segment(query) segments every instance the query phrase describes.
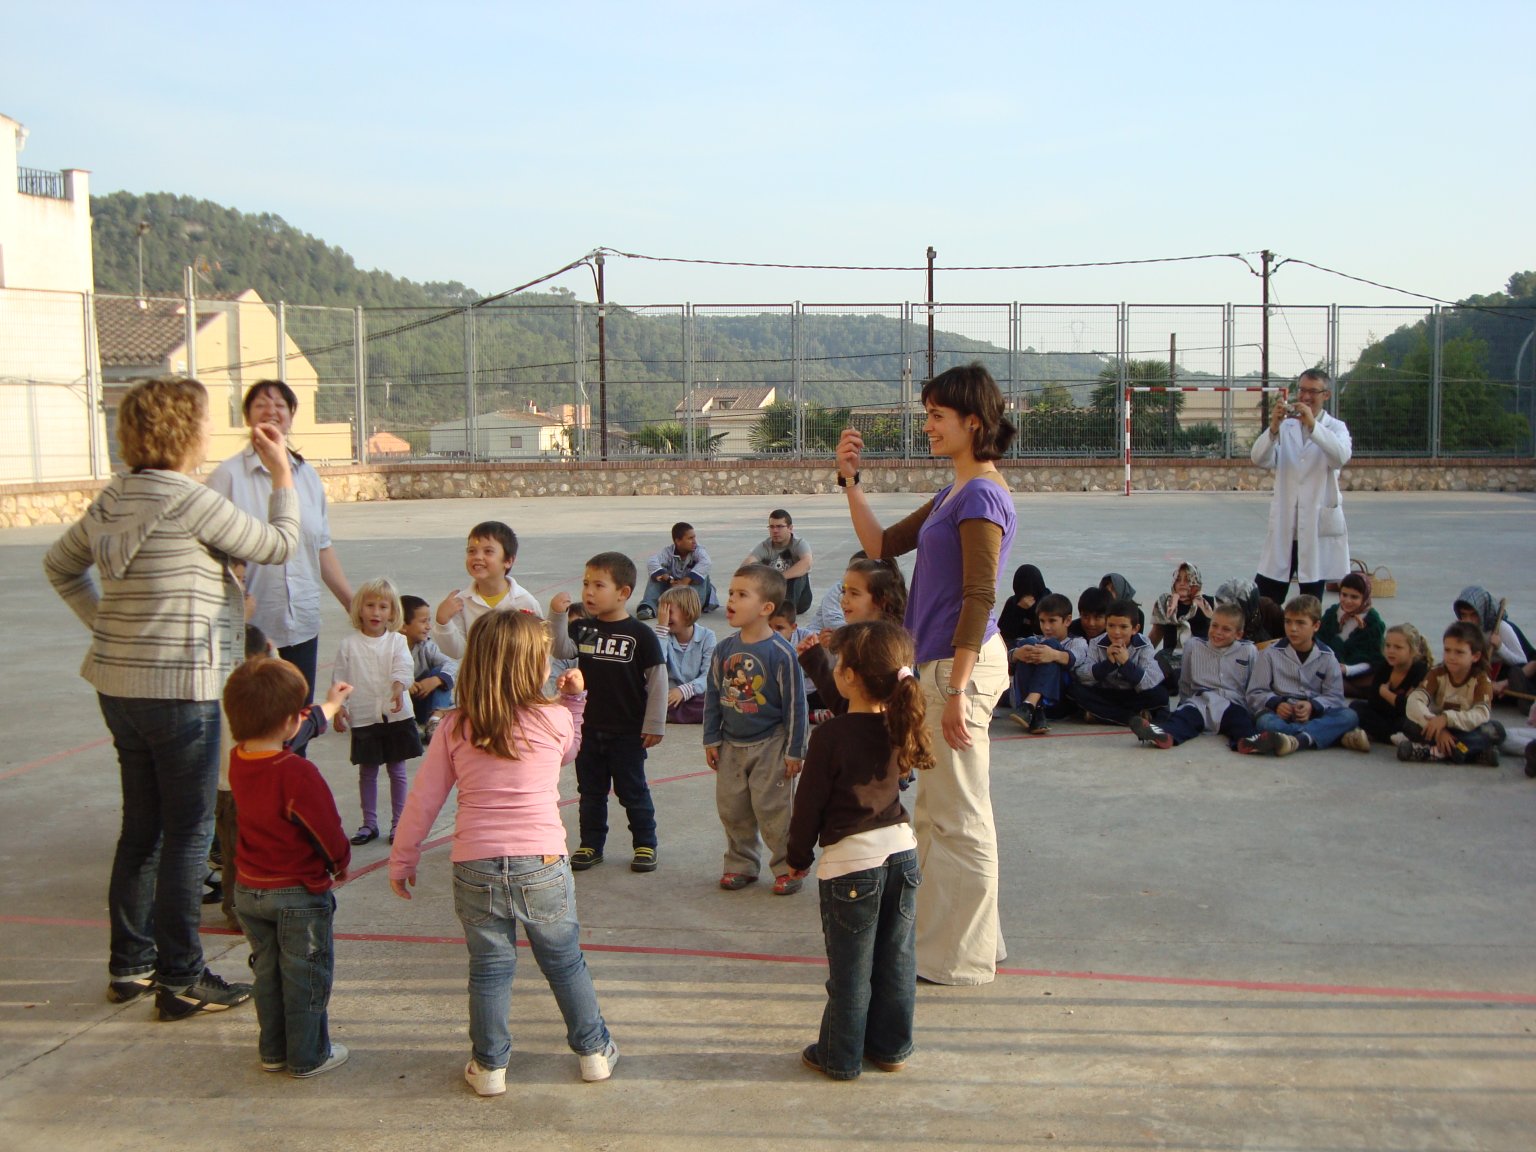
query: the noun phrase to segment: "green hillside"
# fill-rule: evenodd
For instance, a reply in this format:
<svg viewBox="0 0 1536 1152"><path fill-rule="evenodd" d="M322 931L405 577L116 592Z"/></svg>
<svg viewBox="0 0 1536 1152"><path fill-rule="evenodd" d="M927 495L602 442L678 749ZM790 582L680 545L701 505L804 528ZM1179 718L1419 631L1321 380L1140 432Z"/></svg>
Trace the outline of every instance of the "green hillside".
<svg viewBox="0 0 1536 1152"><path fill-rule="evenodd" d="M97 291L132 295L137 290L138 224L145 221L144 288L146 295L180 295L184 267L196 267L200 294L230 294L253 287L269 302L366 308L370 423L410 436L465 411L465 321L461 309L483 295L461 283L418 283L379 271L361 270L346 252L294 227L275 215L246 213L192 197L120 192L92 199ZM561 288L519 295L474 312L476 405L480 411L573 401L578 362L571 291ZM877 315L807 315L801 335L807 400L831 407L892 404L899 398L904 346L901 320ZM623 428L669 419L682 396L685 352L679 316L614 305L606 325L610 420ZM786 313L731 315L700 312L694 323L694 377L699 385L775 384L785 399L793 378L791 323ZM291 333L322 373L321 417L344 420L352 411L351 318L339 313L291 314ZM1063 383L1082 405L1105 362L1093 354L1025 354L1016 363L1021 385L1033 393L1048 384ZM937 333L937 369L980 358L1003 380L1007 373L1006 348L941 330ZM595 307L585 307L582 371L595 404L598 373ZM926 370L926 325L909 325L904 339L917 378Z"/></svg>

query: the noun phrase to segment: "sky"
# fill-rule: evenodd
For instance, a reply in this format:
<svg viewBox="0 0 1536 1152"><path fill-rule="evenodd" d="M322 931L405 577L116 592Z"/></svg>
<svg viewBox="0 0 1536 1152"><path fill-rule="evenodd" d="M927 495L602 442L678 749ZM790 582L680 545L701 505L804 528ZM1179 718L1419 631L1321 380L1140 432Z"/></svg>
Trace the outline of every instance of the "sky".
<svg viewBox="0 0 1536 1152"><path fill-rule="evenodd" d="M601 247L650 255L761 263L922 266L928 245L937 248L937 298L973 302L1259 302L1260 283L1245 263L1228 258L1124 267L998 272L948 271L963 266L1100 262L1239 252L1256 268L1260 249L1448 300L1501 290L1512 272L1536 266L1536 151L1530 147L1536 2L1202 4L820 3L346 4L125 4L11 5L0 51L0 110L30 129L24 166L91 169L93 191L173 192L280 217L373 267L415 280L458 280L487 295L527 282ZM609 299L640 303L892 302L924 299L924 273L773 270L613 258L605 271ZM1284 303L1411 304L1416 300L1291 263L1273 276L1274 298ZM592 276L581 268L552 282L591 300Z"/></svg>

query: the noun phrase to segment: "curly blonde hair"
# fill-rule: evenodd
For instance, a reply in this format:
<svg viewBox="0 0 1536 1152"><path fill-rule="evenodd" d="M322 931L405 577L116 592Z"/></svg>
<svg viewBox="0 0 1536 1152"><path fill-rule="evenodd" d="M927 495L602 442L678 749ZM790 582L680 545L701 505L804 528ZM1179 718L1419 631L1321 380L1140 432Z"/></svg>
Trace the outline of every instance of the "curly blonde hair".
<svg viewBox="0 0 1536 1152"><path fill-rule="evenodd" d="M117 435L124 463L135 471L145 469L178 470L200 444L208 411L207 391L200 382L192 378L178 377L148 380L135 385L123 397L117 411Z"/></svg>

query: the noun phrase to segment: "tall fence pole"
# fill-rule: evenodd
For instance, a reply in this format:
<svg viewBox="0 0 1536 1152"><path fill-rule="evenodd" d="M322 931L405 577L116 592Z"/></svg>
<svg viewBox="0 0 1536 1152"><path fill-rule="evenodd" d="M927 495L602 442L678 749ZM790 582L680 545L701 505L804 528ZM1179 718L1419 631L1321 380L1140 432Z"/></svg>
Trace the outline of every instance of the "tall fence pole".
<svg viewBox="0 0 1536 1152"><path fill-rule="evenodd" d="M927 374L924 380L931 380L935 374L935 302L934 263L936 256L936 248L929 246L926 253L927 259Z"/></svg>
<svg viewBox="0 0 1536 1152"><path fill-rule="evenodd" d="M1440 305L1436 304L1433 308L1432 321L1432 360L1429 399L1429 451L1431 458L1438 458L1441 453L1442 429L1443 379L1443 356L1444 314Z"/></svg>
<svg viewBox="0 0 1536 1152"><path fill-rule="evenodd" d="M86 377L86 427L88 438L91 479L103 479L108 469L108 458L101 433L103 409L97 334L96 330L94 293L82 293L83 309L83 331Z"/></svg>
<svg viewBox="0 0 1536 1152"><path fill-rule="evenodd" d="M910 302L903 301L900 316L902 379L901 384L902 426L902 459L909 459L913 456L914 420L914 396L911 347L912 309Z"/></svg>
<svg viewBox="0 0 1536 1152"><path fill-rule="evenodd" d="M684 425L687 459L692 460L696 457L698 423L694 398L695 355L692 304L686 302L683 307L683 397Z"/></svg>
<svg viewBox="0 0 1536 1152"><path fill-rule="evenodd" d="M584 324L584 310L580 301L572 304L572 346L573 380L575 391L575 443L571 446L578 457L585 458L589 449L589 432L591 417L590 398L587 390L586 369L586 332Z"/></svg>
<svg viewBox="0 0 1536 1152"><path fill-rule="evenodd" d="M367 379L367 352L365 318L363 307L356 306L353 315L354 369L354 417L357 429L355 450L358 463L368 464L369 456L368 410L366 389ZM286 339L282 307L280 303L279 315L280 363L286 364Z"/></svg>
<svg viewBox="0 0 1536 1152"><path fill-rule="evenodd" d="M1008 374L1007 387L1008 408L1015 413L1015 421L1022 426L1022 419L1018 416L1021 406L1019 395L1020 384L1018 370L1018 365L1022 342L1021 337L1021 318L1018 301L1009 303L1009 335L1007 367ZM1015 437L1009 454L1016 457L1019 450L1019 438Z"/></svg>
<svg viewBox="0 0 1536 1152"><path fill-rule="evenodd" d="M286 307L285 302L280 300L277 305L276 316L276 378L283 383L287 384L286 321Z"/></svg>
<svg viewBox="0 0 1536 1152"><path fill-rule="evenodd" d="M1229 389L1234 385L1235 369L1235 315L1233 306L1229 301L1223 309L1222 347L1223 361L1223 385ZM1232 459L1235 436L1235 415L1233 394L1229 391L1222 394L1222 424L1223 458Z"/></svg>
<svg viewBox="0 0 1536 1152"><path fill-rule="evenodd" d="M184 281L186 360L186 376L196 379L197 374L197 355L196 342L197 330L195 284L195 275L192 266L185 266L184 271Z"/></svg>
<svg viewBox="0 0 1536 1152"><path fill-rule="evenodd" d="M1128 304L1122 301L1118 306L1117 323L1117 401L1116 410L1123 420L1124 493L1128 498L1131 494L1131 395L1128 388L1129 320Z"/></svg>
<svg viewBox="0 0 1536 1152"><path fill-rule="evenodd" d="M805 405L803 395L803 350L802 346L801 303L795 300L790 314L792 367L791 390L793 401L793 416L792 435L793 453L797 459L803 459L805 454Z"/></svg>
<svg viewBox="0 0 1536 1152"><path fill-rule="evenodd" d="M472 463L476 460L477 438L476 401L474 380L475 370L475 342L474 315L472 309L466 308L464 312L464 330L463 335L466 396L465 409L466 459Z"/></svg>

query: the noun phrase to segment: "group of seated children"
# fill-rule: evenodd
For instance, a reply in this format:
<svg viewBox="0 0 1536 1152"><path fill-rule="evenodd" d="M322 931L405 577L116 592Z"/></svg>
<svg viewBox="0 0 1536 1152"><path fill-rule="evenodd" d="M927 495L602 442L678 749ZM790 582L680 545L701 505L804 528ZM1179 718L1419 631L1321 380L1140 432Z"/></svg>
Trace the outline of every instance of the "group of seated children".
<svg viewBox="0 0 1536 1152"><path fill-rule="evenodd" d="M1387 627L1371 603L1371 578L1355 572L1340 581L1339 602L1324 612L1316 597L1298 595L1282 608L1279 640L1245 638L1252 628L1267 632L1247 581L1228 582L1213 600L1202 595L1199 569L1180 562L1169 591L1155 603L1151 636L1141 635L1130 583L1114 572L1080 595L1074 622L1068 598L1049 591L1034 566L1022 567L1014 582L1017 596L1004 612L1016 629L1010 637L1012 722L1035 736L1050 732L1050 721L1069 717L1128 726L1140 740L1156 748L1168 749L1210 729L1240 753L1278 755L1336 744L1367 753L1373 741L1395 743L1399 759L1496 765L1506 729L1490 717L1491 704L1499 689L1525 696L1515 685L1536 672L1536 654L1482 588L1465 589L1454 606L1459 620L1444 631L1441 663L1431 668L1428 645L1412 624ZM1501 643L1505 681L1490 680L1490 654Z"/></svg>

